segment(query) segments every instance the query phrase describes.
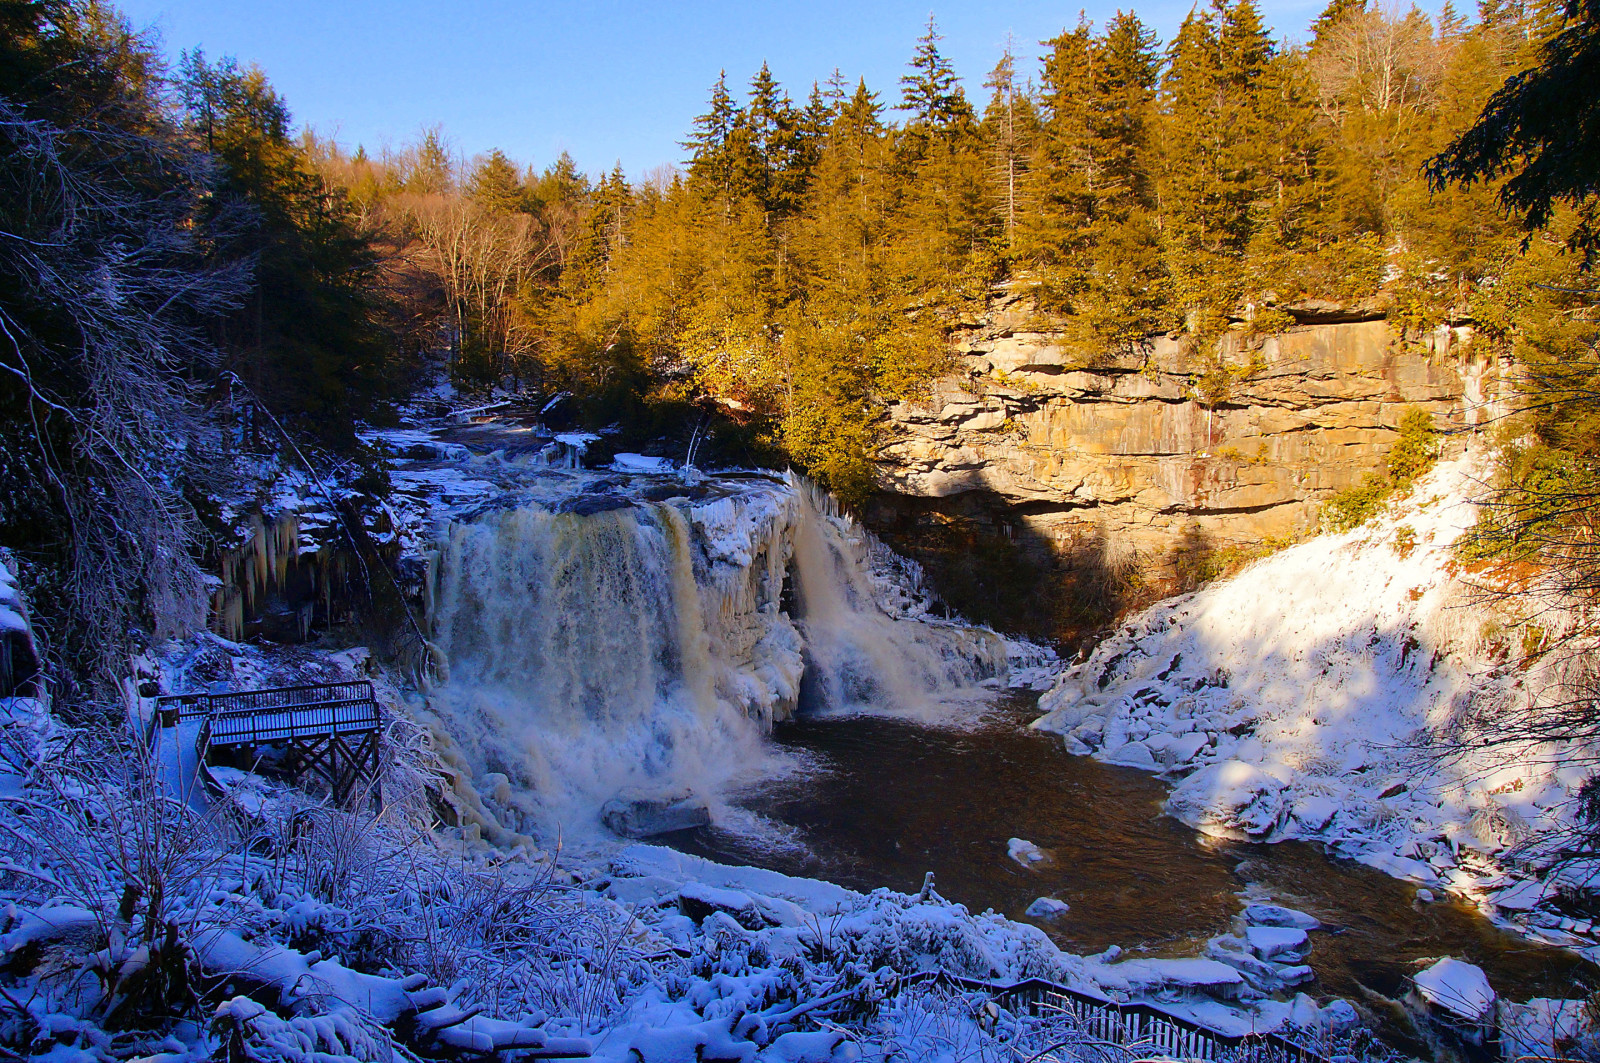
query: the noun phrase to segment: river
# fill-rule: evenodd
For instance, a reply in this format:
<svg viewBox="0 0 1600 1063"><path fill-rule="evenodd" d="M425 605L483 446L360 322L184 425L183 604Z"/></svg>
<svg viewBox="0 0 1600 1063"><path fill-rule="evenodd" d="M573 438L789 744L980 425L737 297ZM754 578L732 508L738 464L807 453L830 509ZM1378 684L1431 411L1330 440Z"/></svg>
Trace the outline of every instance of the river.
<svg viewBox="0 0 1600 1063"><path fill-rule="evenodd" d="M1404 1041L1405 1023L1392 1004L1426 960L1450 954L1483 966L1496 990L1516 999L1573 995L1576 982L1592 981L1593 971L1567 951L1536 945L1498 928L1469 906L1457 901L1418 902L1414 886L1353 862L1328 858L1319 846L1295 842L1268 845L1215 841L1160 813L1167 786L1150 774L1065 754L1056 738L1025 728L1037 711L1030 695L1012 696L963 720L941 726L878 715L806 715L778 727L772 740L796 768L746 784L732 795L735 807L755 818L756 830L712 826L665 837L675 848L714 859L820 878L863 890L881 886L912 892L931 869L940 893L977 911L988 908L1041 927L1066 951L1092 954L1115 944L1132 955L1195 956L1210 936L1225 933L1247 899L1268 899L1313 913L1324 922L1309 959L1318 980L1303 988L1314 996L1355 998L1394 1018L1388 1032ZM1021 837L1047 850L1053 859L1035 871L1007 857L1007 840ZM1069 912L1050 920L1027 917L1024 909L1041 894L1068 902Z"/></svg>

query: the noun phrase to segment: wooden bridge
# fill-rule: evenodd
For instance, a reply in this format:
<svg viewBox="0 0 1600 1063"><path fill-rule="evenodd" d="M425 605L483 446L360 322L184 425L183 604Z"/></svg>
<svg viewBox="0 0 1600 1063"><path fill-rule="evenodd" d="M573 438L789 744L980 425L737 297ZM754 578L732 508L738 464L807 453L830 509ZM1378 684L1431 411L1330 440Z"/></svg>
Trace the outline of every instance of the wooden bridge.
<svg viewBox="0 0 1600 1063"><path fill-rule="evenodd" d="M328 787L336 803L344 806L366 789L375 791L381 770L380 753L382 718L370 681L306 685L216 694L181 694L155 698L158 720L163 727L197 719L201 721L195 750L202 766L225 761L252 768L267 750L280 749L286 757L285 770L293 779L320 778Z"/></svg>

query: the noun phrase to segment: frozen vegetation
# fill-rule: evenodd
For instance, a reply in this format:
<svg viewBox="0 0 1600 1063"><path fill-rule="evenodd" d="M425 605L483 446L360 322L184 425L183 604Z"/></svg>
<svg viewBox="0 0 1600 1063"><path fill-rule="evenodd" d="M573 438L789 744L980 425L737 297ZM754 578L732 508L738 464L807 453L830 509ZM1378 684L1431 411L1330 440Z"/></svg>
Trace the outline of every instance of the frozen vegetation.
<svg viewBox="0 0 1600 1063"><path fill-rule="evenodd" d="M929 883L919 894L856 891L754 869L724 867L651 845L615 846L567 861L526 842L501 847L435 821L438 797L453 785L424 731L397 715L390 722L384 812L342 811L248 773L216 771L217 790L173 790L181 776L134 737L155 723L140 719L125 740L66 729L33 700L14 699L0 736L5 801L0 804L0 874L8 905L0 916L0 1041L9 1051L61 1060L224 1058L318 1063L581 1056L620 1061L1133 1059L1139 1049L1109 1050L1069 1013L987 1005L992 994L957 981L919 981L929 971L999 985L1039 976L1104 1000L1166 999L1174 1011L1254 1029L1286 1027L1292 1017L1317 1044L1364 1045L1347 1008L1276 1002L1250 992L1227 967L1198 960L1110 963L1063 954L1038 930L944 901ZM271 654L209 638L139 664L145 679L290 682L367 675L372 663L362 652ZM397 692L378 674L385 702Z"/></svg>

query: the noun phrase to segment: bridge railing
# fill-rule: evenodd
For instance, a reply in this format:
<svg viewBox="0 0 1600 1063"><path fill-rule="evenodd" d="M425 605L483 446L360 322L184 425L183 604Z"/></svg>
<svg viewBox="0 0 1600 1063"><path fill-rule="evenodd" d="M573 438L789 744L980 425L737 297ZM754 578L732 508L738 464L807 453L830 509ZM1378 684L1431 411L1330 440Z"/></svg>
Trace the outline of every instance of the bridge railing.
<svg viewBox="0 0 1600 1063"><path fill-rule="evenodd" d="M1329 1063L1328 1057L1277 1033L1226 1034L1149 1003L1124 1003L1102 998L1039 978L1011 984L992 983L953 975L938 969L902 978L901 985L940 984L988 995L992 1001L1010 1011L1041 1015L1053 1012L1070 1016L1087 1036L1106 1044L1136 1050L1141 1057L1212 1061L1216 1063Z"/></svg>
<svg viewBox="0 0 1600 1063"><path fill-rule="evenodd" d="M237 751L262 746L278 746L287 749L291 775L320 774L341 804L360 790L363 776L374 795L381 768L379 751L383 721L371 682L354 682L302 685L213 694L181 694L155 698L158 722L165 727L198 718L201 722L195 746L198 761L208 776L213 754L237 757Z"/></svg>

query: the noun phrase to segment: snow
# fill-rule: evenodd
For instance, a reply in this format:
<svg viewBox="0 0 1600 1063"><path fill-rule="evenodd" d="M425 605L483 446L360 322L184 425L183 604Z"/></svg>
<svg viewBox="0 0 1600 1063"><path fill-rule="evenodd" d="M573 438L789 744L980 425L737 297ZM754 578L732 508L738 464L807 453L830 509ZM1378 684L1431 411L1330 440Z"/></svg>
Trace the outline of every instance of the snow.
<svg viewBox="0 0 1600 1063"><path fill-rule="evenodd" d="M1025 911L1026 915L1036 918L1053 918L1064 914L1070 910L1070 906L1064 901L1051 897L1039 897L1029 904Z"/></svg>
<svg viewBox="0 0 1600 1063"><path fill-rule="evenodd" d="M1231 759L1202 767L1174 790L1167 802L1167 809L1182 821L1209 834L1243 840L1258 840L1276 831L1284 818L1283 785L1277 778L1244 761Z"/></svg>
<svg viewBox="0 0 1600 1063"><path fill-rule="evenodd" d="M1251 925L1263 927L1288 927L1304 931L1320 929L1322 923L1316 917L1304 912L1278 905L1259 903L1253 903L1246 906L1242 917Z"/></svg>
<svg viewBox="0 0 1600 1063"><path fill-rule="evenodd" d="M1013 837L1008 840L1007 847L1007 855L1013 860L1025 867L1031 868L1047 862L1049 858L1046 852L1032 842L1019 838Z"/></svg>
<svg viewBox="0 0 1600 1063"><path fill-rule="evenodd" d="M1294 545L1198 592L1165 601L1129 618L1084 660L1065 669L1039 703L1045 714L1032 726L1061 735L1067 752L1164 774L1175 780L1167 811L1206 834L1253 841L1316 840L1343 856L1430 888L1447 890L1527 929L1552 893L1515 885L1547 877L1539 854L1516 848L1528 839L1571 823L1576 789L1597 752L1555 742L1460 755L1449 730L1470 705L1531 705L1554 677L1540 659L1524 667L1522 651L1506 642L1514 621L1481 604L1452 546L1477 517L1472 501L1489 473L1481 451L1440 464L1404 499L1364 527ZM1561 928L1566 944L1592 944L1588 936Z"/></svg>
<svg viewBox="0 0 1600 1063"><path fill-rule="evenodd" d="M1593 1058L1600 1050L1600 1033L1586 1007L1586 1000L1536 998L1520 1004L1499 1000L1496 1008L1501 1037L1501 1053L1506 1060L1517 1060L1527 1057L1580 1059Z"/></svg>
<svg viewBox="0 0 1600 1063"><path fill-rule="evenodd" d="M8 557L0 553L0 632L15 632L31 638L31 629L27 619L27 612L17 585L17 580Z"/></svg>
<svg viewBox="0 0 1600 1063"><path fill-rule="evenodd" d="M1311 946L1306 930L1288 927L1248 926L1245 931L1245 938L1253 952L1262 960L1273 962L1292 962L1301 959L1310 952Z"/></svg>
<svg viewBox="0 0 1600 1063"><path fill-rule="evenodd" d="M623 452L615 455L611 466L618 471L641 473L670 473L676 468L670 458L648 456L632 453Z"/></svg>
<svg viewBox="0 0 1600 1063"><path fill-rule="evenodd" d="M1418 992L1427 1003L1442 1009L1459 1018L1474 1023L1484 1023L1492 1020L1496 995L1482 969L1468 962L1447 956L1416 975L1414 981Z"/></svg>
<svg viewBox="0 0 1600 1063"><path fill-rule="evenodd" d="M706 772L739 765L763 727L797 696L802 651L858 665L871 648L934 670L958 664L1019 688L1041 688L1061 666L1047 650L935 618L918 569L884 549L800 482L765 476L687 484L614 474L673 471L668 460L620 454L611 474L552 466L546 457L462 454L430 436L391 435L386 445L409 448L392 475L402 548L449 572L451 535L495 537L506 586L525 592L491 617L501 642L439 639L458 677L517 642L529 588L560 589L522 550L531 526L573 534L577 501L634 530L676 566L648 590L701 611L678 610L658 659L693 650L713 680L681 718L639 705L645 743L625 748L606 729L625 721L583 719L570 748L555 746L529 716L494 717L516 703L474 683L468 698L445 676L424 692L378 682L397 729L394 792L419 795L376 818L336 813L245 772L216 773L255 850L222 841L178 888L182 933L204 976L237 981L221 1004L159 1050L199 1057L242 1046L257 1059L377 1061L569 1047L605 1059L1035 1058L1063 1040L1059 1015L982 1016L981 995L910 984L916 973L941 971L997 986L1039 977L1109 1000L1149 1000L1230 1033L1303 1025L1348 1029L1355 1011L1268 997L1312 976L1302 963L1316 920L1280 906L1250 905L1237 934L1212 939L1201 958L1074 957L1037 928L947 902L929 881L919 893L864 892L754 868L725 866L658 846L535 834L521 811L569 780L557 756L581 747L613 761L648 763L658 782L681 765ZM1171 804L1205 828L1265 840L1297 835L1350 844L1352 854L1426 866L1466 844L1399 828L1426 816L1416 802L1441 792L1419 784L1385 797L1399 776L1382 744L1415 722L1412 704L1360 690L1352 653L1306 657L1309 634L1240 626L1227 600L1206 620L1199 595L1133 626L1065 675L1049 696L1055 726L1086 752L1187 778ZM120 884L109 874L77 918L23 882L0 934L45 935L42 920L54 911L95 939L62 962L79 973L68 991L51 982L52 1006L87 1028L102 1002L87 957L121 947L137 963L138 922L117 922ZM776 609L776 588L808 548L813 573L832 567L838 610L804 631ZM209 644L184 658L190 674L248 686L271 670L257 649ZM1335 714L1343 741L1321 761L1307 755L1305 734L1278 733L1303 714ZM161 787L175 797L192 773L177 732L163 738ZM1027 869L1052 858L1032 842L1010 838L1007 856ZM1412 693L1434 691L1416 672L1433 642L1407 657ZM1040 896L1028 909L1035 919L1062 915L1066 902ZM587 679L618 671L617 659L575 661ZM304 484L288 483L279 499L310 506ZM1514 878L1483 884L1516 904ZM1311 674L1332 659L1343 687ZM1417 520L1418 558L1437 545ZM911 648L884 631L915 630Z"/></svg>

